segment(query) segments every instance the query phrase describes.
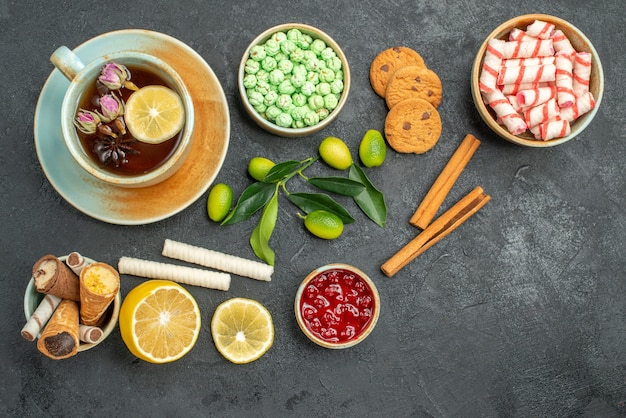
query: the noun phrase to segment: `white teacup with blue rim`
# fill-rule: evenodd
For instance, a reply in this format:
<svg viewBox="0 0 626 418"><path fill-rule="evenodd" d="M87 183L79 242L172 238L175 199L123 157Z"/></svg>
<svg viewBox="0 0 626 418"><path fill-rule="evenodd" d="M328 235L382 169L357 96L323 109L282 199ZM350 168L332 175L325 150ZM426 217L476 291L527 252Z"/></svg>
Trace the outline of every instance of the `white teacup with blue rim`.
<svg viewBox="0 0 626 418"><path fill-rule="evenodd" d="M122 51L108 54L86 63L67 47L61 46L51 55L50 60L55 66L70 82L62 103L61 124L64 141L70 153L79 166L96 178L109 184L122 187L147 187L166 180L180 168L191 149L194 129L194 113L193 102L183 80L173 68L158 57L137 51ZM148 85L162 85L176 92L182 101L184 112L184 124L178 134L160 144L150 144L135 140L126 128L123 115L125 102L136 89ZM107 84L98 80L101 75ZM108 71L105 75L105 65Z"/></svg>

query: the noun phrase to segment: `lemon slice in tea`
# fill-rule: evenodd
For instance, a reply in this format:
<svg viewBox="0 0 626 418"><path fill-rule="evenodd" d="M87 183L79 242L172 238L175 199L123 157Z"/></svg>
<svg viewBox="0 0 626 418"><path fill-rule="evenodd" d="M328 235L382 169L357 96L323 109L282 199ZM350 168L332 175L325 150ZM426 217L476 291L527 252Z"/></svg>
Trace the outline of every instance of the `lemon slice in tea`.
<svg viewBox="0 0 626 418"><path fill-rule="evenodd" d="M139 141L151 144L157 144L165 141L173 137L182 129L185 118L185 112L182 100L176 92L164 86L154 85L141 88L131 94L126 103L124 118L129 132Z"/></svg>
<svg viewBox="0 0 626 418"><path fill-rule="evenodd" d="M274 329L271 314L262 304L254 300L243 298L233 298L224 302L217 307L211 322L211 332L216 348L225 358L234 363L239 364L249 363L261 357L272 346L274 337Z"/></svg>

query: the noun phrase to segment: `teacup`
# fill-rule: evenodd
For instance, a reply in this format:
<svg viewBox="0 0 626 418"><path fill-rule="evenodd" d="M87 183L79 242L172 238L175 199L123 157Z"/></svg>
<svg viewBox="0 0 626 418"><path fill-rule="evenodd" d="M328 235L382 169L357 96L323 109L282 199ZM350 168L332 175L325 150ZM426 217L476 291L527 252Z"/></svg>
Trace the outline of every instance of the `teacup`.
<svg viewBox="0 0 626 418"><path fill-rule="evenodd" d="M70 82L63 101L61 111L61 124L64 141L71 155L82 168L94 177L112 185L124 187L144 187L156 184L165 180L174 174L183 163L192 146L194 123L194 111L192 99L182 79L170 65L155 56L137 51L121 51L108 54L85 63L67 47L61 46L51 55L50 60L55 66ZM160 153L163 155L162 160L155 162L150 161L148 165L154 164L145 169L142 168L131 174L116 171L106 167L103 161L98 161L96 156L90 154L89 147L82 142L80 133L74 123L78 112L85 104L86 96L92 91L104 65L110 63L114 63L127 67L131 72L149 73L179 95L183 103L185 116L184 125L177 137L168 141L171 149ZM136 143L140 146L158 146ZM143 155L151 154L149 150ZM142 157L142 153L134 154Z"/></svg>

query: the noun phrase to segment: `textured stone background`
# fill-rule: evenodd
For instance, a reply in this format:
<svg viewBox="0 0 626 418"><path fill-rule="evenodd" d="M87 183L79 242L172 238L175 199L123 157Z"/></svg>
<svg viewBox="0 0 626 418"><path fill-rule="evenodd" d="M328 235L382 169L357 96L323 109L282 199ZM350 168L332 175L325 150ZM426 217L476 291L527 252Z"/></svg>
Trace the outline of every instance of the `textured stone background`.
<svg viewBox="0 0 626 418"><path fill-rule="evenodd" d="M59 1L49 2L0 0L0 76L2 151L0 155L1 273L0 416L27 416L258 416L609 417L626 416L626 265L624 254L626 189L624 184L625 132L623 26L626 14L622 1L542 0L494 3L474 0L321 2L279 1L216 2L203 0L110 2ZM130 227L101 223L77 211L58 195L41 171L33 143L33 118L39 92L52 69L47 57L60 45L76 46L101 33L124 28L143 28L164 32L188 44L203 57L219 77L228 100L232 125L229 152L217 180L229 183L238 195L249 182L245 170L249 158L260 154L277 161L315 156L318 143L328 134L343 138L355 154L365 129L382 129L387 108L368 86L369 64L376 54L389 46L406 45L418 50L444 83L442 139L433 150L421 156L390 153L384 166L367 172L386 197L390 214L385 229L377 227L347 202L357 220L337 241L327 242L311 237L302 226L293 205L281 198L277 228L271 242L277 252L276 271L270 284L235 277L229 293L189 287L201 307L204 325L195 349L177 363L155 366L133 358L124 345L117 329L101 346L68 360L53 363L18 335L23 323L22 297L33 262L45 253L66 254L74 250L114 265L122 255L159 260L163 239L169 238L253 259L248 242L255 220L223 229L207 219L204 196L180 214L154 224ZM606 78L605 98L594 121L579 138L559 147L541 150L510 145L489 132L472 105L469 84L470 63L483 38L504 20L518 15L537 12L553 14L572 22L590 37L602 59ZM281 139L262 132L246 115L239 102L235 74L243 50L256 35L272 25L294 21L312 24L337 39L350 61L353 83L349 103L334 124L318 134L303 139ZM330 262L352 263L367 272L377 284L383 302L379 325L363 344L345 351L324 350L308 341L298 328L293 315L293 297L301 279L314 268ZM468 222L389 280L379 270L380 265L417 233L407 221L466 132L477 135L483 142L444 204L446 208L476 185L480 184L493 200ZM268 306L277 328L274 346L262 359L243 367L230 364L215 351L208 328L213 310L221 301L234 296L253 297ZM122 290L124 294L141 281L136 277L123 277ZM322 164L309 173L332 174Z"/></svg>

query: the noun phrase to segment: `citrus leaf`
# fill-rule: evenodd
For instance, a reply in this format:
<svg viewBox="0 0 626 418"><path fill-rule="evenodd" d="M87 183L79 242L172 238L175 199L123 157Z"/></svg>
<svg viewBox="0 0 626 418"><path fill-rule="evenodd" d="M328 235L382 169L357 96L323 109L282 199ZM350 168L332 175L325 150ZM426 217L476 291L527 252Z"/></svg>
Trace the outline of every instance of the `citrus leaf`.
<svg viewBox="0 0 626 418"><path fill-rule="evenodd" d="M379 226L384 227L386 222L387 211L384 196L371 182L361 168L354 164L350 167L349 178L360 182L365 186L365 190L353 198L356 203L367 216Z"/></svg>
<svg viewBox="0 0 626 418"><path fill-rule="evenodd" d="M250 244L256 256L270 265L273 266L275 261L275 253L268 244L276 224L278 211L278 194L277 190L264 208L259 222L253 231L250 237Z"/></svg>
<svg viewBox="0 0 626 418"><path fill-rule="evenodd" d="M269 170L263 181L267 183L274 183L281 180L283 178L296 172L302 162L298 161L291 160L276 164Z"/></svg>
<svg viewBox="0 0 626 418"><path fill-rule="evenodd" d="M276 185L263 182L254 182L244 190L238 200L237 204L224 220L221 225L229 225L244 221L249 218L260 209L270 200L276 189Z"/></svg>
<svg viewBox="0 0 626 418"><path fill-rule="evenodd" d="M354 222L354 219L343 206L326 194L318 193L289 193L287 196L290 201L301 210L307 214L315 210L325 210L335 214L342 220L344 224L348 224Z"/></svg>
<svg viewBox="0 0 626 418"><path fill-rule="evenodd" d="M347 178L335 176L331 176L329 177L317 177L309 178L307 181L314 186L322 190L345 196L354 197L363 191L365 187L362 183Z"/></svg>

